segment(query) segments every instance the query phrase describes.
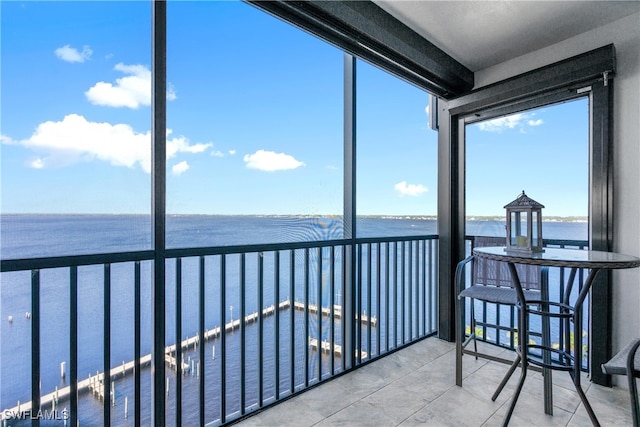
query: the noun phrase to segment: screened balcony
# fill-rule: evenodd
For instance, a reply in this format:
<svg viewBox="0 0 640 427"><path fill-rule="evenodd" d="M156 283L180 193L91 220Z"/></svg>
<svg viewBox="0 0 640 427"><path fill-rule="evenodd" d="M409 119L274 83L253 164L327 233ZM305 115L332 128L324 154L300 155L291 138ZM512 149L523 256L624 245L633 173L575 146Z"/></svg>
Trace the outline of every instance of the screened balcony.
<svg viewBox="0 0 640 427"><path fill-rule="evenodd" d="M145 188L127 202L145 203L146 235L139 248L124 251L94 250L77 255L12 257L2 252L0 292L4 304L20 292L20 314L2 312L2 351L11 355L1 361L3 424L46 425L62 422L84 425L304 425L499 424L511 391L509 385L495 404L486 395L506 367L465 357L464 387L455 387L453 342L455 328L453 274L456 264L469 252L472 239L466 229L470 189L467 126L581 98L588 106L588 140L584 150L588 220L587 240L546 242L640 255L639 227L637 124L640 81L638 58L640 9L637 2L559 2L541 16L518 8L509 18L532 18L531 27L506 27L511 33L500 33L492 9L469 2L447 6L445 2L255 2L251 14L268 13L312 35L334 50L316 64L293 70L301 76L330 63L339 87L317 84L315 96L327 95L329 116L339 118L316 134L325 137L296 143L332 153L338 176L296 193L280 182L269 189L292 198L309 192L337 207L341 229L337 236L317 227L276 242L176 245L170 241L170 209L187 201L188 187L174 179L189 168L186 161L168 165L171 156L209 149L211 159L225 154L211 149L213 143L192 144L168 138L169 118L189 116L199 123L215 119L218 126L234 114L229 102L218 116L204 114L192 105L183 109L166 105L173 97L170 78L182 73L185 80L213 68L167 69L167 54L199 53L200 39L180 44L172 40L167 21L176 35L193 29L170 11L185 2L152 2L145 17L150 41L136 34L126 42L141 41L149 57L151 119L143 125L152 147L150 155L132 160L147 174L146 182L122 180L116 190ZM394 205L377 194L378 182L357 174L392 159L388 146L398 147L407 136L401 122L383 146L363 143L380 129L361 127L364 104L386 113L367 117L374 125L388 120L398 107L383 102L396 94L395 86L365 85L373 73L384 73L419 91L430 111L422 126L435 134L430 150L416 154L404 148L401 165L418 164L420 173L434 174L436 233L361 235L363 207ZM588 315L589 361L583 368L589 397L603 424L626 424L630 413L624 388L597 368L640 330L638 271L625 271L599 277ZM518 424L582 425L588 422L565 375L554 374L554 417L543 415L540 377L530 376L514 417ZM297 137L308 123L289 119L304 111L310 99L296 95L294 107L277 114L282 121L261 121L260 113L271 109L270 98L237 128L290 129ZM266 63L249 63L237 68L216 67L244 77L234 88L240 106L251 106L249 83L269 89L273 82L259 80ZM10 173L19 162L4 161L2 182L4 194L34 196L34 206L57 206L61 197L48 198L47 190L24 191ZM486 332L488 351L512 356L513 337ZM234 197L221 197L212 181L196 181L203 200L232 204ZM17 146L38 147L36 138L7 138L3 123L3 159ZM518 178L518 164L506 164L503 180L483 185L482 195ZM75 158L102 158L116 165L131 160L98 152L80 152ZM403 195L427 190L398 179L397 190ZM86 230L87 240L99 242L107 227ZM87 288L100 296L90 308L81 303ZM263 151L256 148L243 157L249 170ZM37 157L29 162L33 170L46 168L46 158ZM50 357L52 345L64 348L64 360ZM14 350L9 330L28 344ZM255 191L251 200L257 205L270 197ZM42 105L64 106L61 96ZM63 311L52 310L52 301L62 301ZM195 239L195 230L182 230L179 234ZM570 193L558 182L553 193ZM539 164L540 173L552 173L546 163ZM192 14L189 19L211 19L209 15ZM264 59L259 55L243 55L243 60ZM9 88L3 71L3 98ZM217 35L222 46L232 39ZM133 72L123 64L114 70ZM471 39L480 43L470 53ZM461 42L446 35L462 34ZM229 81L219 78L217 90ZM15 384L21 389L6 397ZM129 325L124 332L116 324Z"/></svg>
<svg viewBox="0 0 640 427"><path fill-rule="evenodd" d="M465 392L455 386L453 344L437 338L438 236L414 236L401 238L362 238L353 245L346 241L215 247L167 250L165 263L167 282L163 320L168 329L164 354L167 424L216 425L232 423L260 412L248 425L272 424L286 413L287 424L315 424L306 414L308 409L328 423L358 421L350 411L378 395L387 397L379 405L375 424L398 424L429 409L429 402L443 396L469 393L468 385L493 374L492 385L507 368L465 358ZM29 338L32 346L29 354L11 353L2 360L22 372L12 376L14 390L22 390L14 405L2 409L8 423L23 420L46 421L34 407L56 420L85 423L100 420L103 425L150 425L154 408L148 388L153 366L149 336L155 329L150 322L154 307L151 297L153 260L149 251L2 261L2 284L15 291L13 310L25 307L29 319L12 319L8 331L15 345ZM482 333L489 351L512 359L513 349L514 309L495 317L502 309L485 305L477 309L483 313ZM563 418L581 417L561 376L555 399ZM477 404L489 423L500 414L498 404ZM587 242L547 240L547 246L583 248ZM300 411L297 399L316 401L319 406ZM447 421L453 423L469 416L462 401L460 413ZM89 348L84 343L89 330L100 343ZM449 410L428 418L434 422L446 422ZM79 302L89 300L101 299L99 307L86 307ZM390 418L386 414L386 406L403 409ZM19 384L31 379L30 393ZM469 236L467 250L470 254L475 238ZM541 381L533 378L530 386L534 391ZM92 319L89 329L78 318ZM504 403L511 390L507 389L498 403ZM272 412L269 408L282 401L288 401ZM312 388L309 397L294 397ZM532 392L532 402L539 398L540 390ZM53 332L56 338L43 335L41 331ZM87 308L99 314L87 317ZM567 279L560 268L559 280ZM25 302L20 294L30 295Z"/></svg>

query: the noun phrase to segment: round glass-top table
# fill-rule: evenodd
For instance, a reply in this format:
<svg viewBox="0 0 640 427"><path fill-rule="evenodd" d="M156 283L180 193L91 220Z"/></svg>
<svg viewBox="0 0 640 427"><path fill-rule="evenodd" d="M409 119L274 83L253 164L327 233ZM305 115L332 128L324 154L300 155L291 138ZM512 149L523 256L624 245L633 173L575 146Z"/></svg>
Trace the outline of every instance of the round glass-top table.
<svg viewBox="0 0 640 427"><path fill-rule="evenodd" d="M555 267L610 269L618 269L640 267L640 258L634 256L610 252L602 251L556 248L545 248L544 252L532 253L510 251L506 251L505 247L497 246L499 247L482 247L474 248L474 255L483 258L499 261L516 263L521 264Z"/></svg>
<svg viewBox="0 0 640 427"><path fill-rule="evenodd" d="M507 425L509 421L525 380L529 362L547 370L552 369L565 371L570 373L576 390L593 424L598 426L599 422L580 385L580 374L582 363L582 307L597 274L602 269L623 269L640 267L640 257L603 251L556 248L545 248L543 252L533 253L506 250L502 245L493 247L478 247L473 249L473 256L480 258L507 263L518 298L519 314L518 318L519 342L518 356L512 366L511 373L517 364L521 364L521 377L503 425ZM523 291L515 264L534 265L544 267L563 267L571 269L568 287L560 302L545 300L536 301L526 300ZM544 317L561 319L560 327L566 330L566 342L563 349L559 350L548 346L529 343L527 326L530 313ZM589 273L574 302L570 302L571 288L578 269L588 269ZM529 357L528 351L531 347L541 351L546 355L542 361ZM547 391L551 384L545 384L545 413L550 400ZM559 354L561 362L551 362L550 353ZM573 324L573 341L568 337L571 324ZM510 375L508 375L500 386L500 390ZM548 308L554 307L555 311Z"/></svg>

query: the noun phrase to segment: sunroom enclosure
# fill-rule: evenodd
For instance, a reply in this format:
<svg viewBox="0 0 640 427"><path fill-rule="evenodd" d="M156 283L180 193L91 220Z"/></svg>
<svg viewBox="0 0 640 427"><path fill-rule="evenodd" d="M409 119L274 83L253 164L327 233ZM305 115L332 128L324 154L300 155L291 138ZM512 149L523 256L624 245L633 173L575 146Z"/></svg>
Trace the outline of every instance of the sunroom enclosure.
<svg viewBox="0 0 640 427"><path fill-rule="evenodd" d="M593 249L609 249L611 239L610 176L608 160L608 127L611 74L603 77L602 71L612 72L612 47L503 84L470 93L471 85L452 78L446 87L446 77L457 65L442 66L427 77L396 62L403 54L394 51L381 60L382 48L366 60L390 70L439 95L438 234L430 235L364 238L357 233L356 90L356 54L370 50L372 46L348 48L349 36L338 31L326 37L327 27L311 28L302 12L274 2L257 5L287 18L344 47L344 124L343 236L339 239L306 242L181 248L167 246L167 144L166 3L153 2L153 128L152 197L153 245L152 250L23 260L2 260L2 276L17 275L23 286L30 286L31 310L30 392L31 408L50 409L60 398L44 386L41 368L46 355L40 330L43 301L40 293L51 275L62 277L69 291L69 364L65 367L69 385L69 419L73 425L88 406L98 404L104 425L121 423L127 404L131 420L137 424L226 423L420 339L438 333L441 338L452 339L454 329L452 276L457 262L470 249L464 226L464 123L559 101L592 83L593 132L602 139L591 144L595 159L605 159L591 165L592 187L589 244ZM100 358L103 376L78 372L78 290L82 287L83 273L98 279L103 293ZM130 366L112 357L111 317L116 279L128 284L135 321L135 349ZM197 317L198 333L177 347L166 336L182 337L182 320L188 310ZM598 302L604 304L593 339L609 341L606 282ZM327 26L326 14L338 22L344 9L329 1L310 12ZM125 397L116 378L129 374L131 395ZM144 330L145 294L149 299L150 330ZM103 399L79 399L81 386ZM151 354L141 354L144 340L152 335ZM586 246L587 242L554 242L558 245ZM610 353L610 342L600 350ZM187 300L183 290L196 298Z"/></svg>

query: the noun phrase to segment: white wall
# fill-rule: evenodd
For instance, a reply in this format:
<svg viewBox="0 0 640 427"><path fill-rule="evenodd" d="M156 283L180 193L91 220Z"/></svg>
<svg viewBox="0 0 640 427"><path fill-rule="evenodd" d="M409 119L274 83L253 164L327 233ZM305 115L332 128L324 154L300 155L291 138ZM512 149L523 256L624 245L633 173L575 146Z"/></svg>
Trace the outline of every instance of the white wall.
<svg viewBox="0 0 640 427"><path fill-rule="evenodd" d="M640 12L630 16L540 50L476 72L476 88L516 75L613 43L616 50L617 66L614 89L614 251L640 256ZM616 271L613 278L613 352L617 350L633 337L640 337L640 269ZM613 378L619 384L625 384Z"/></svg>

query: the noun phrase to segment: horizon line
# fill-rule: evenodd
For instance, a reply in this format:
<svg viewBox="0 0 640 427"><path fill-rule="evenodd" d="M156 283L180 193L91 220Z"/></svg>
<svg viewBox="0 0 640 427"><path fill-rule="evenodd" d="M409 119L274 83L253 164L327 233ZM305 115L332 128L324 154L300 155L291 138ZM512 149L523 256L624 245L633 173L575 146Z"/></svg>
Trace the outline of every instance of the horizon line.
<svg viewBox="0 0 640 427"><path fill-rule="evenodd" d="M340 214L316 214L294 213L281 214L273 213L251 213L247 214L235 213L225 213L221 214L209 213L166 213L166 217L177 216L222 216L267 217L298 217L319 218L323 217L334 218L340 218L345 215ZM151 213L107 213L85 212L0 212L0 216L7 216L11 215L20 216L32 215L71 216L142 216L147 216L151 217ZM357 214L355 218L360 218L417 219L430 219L437 220L439 215L429 214ZM543 217L543 221L561 218L581 219L588 220L588 216L584 215L548 215ZM489 219L505 219L504 215L465 215L466 219L488 220Z"/></svg>

